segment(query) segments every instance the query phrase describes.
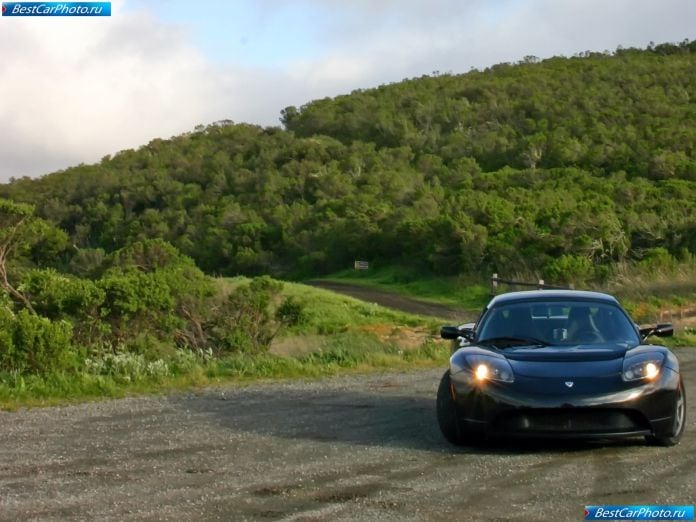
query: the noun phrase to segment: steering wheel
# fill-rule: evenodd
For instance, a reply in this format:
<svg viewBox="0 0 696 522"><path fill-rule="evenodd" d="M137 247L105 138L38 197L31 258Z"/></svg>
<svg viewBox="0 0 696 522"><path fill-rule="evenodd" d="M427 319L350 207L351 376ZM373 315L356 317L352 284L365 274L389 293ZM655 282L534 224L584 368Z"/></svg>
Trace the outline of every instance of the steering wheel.
<svg viewBox="0 0 696 522"><path fill-rule="evenodd" d="M576 331L571 339L575 342L601 342L604 340L601 334L597 331L593 329L584 329Z"/></svg>

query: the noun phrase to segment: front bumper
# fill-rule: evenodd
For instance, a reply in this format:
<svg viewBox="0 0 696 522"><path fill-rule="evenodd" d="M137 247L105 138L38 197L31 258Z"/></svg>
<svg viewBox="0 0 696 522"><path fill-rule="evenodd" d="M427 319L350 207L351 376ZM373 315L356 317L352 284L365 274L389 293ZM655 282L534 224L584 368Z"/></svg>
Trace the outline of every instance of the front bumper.
<svg viewBox="0 0 696 522"><path fill-rule="evenodd" d="M619 375L598 380L595 387L592 378L582 382L574 389L568 389L564 381L556 378L518 378L512 383L490 381L478 384L466 371L451 374L452 392L460 424L465 431L480 436L511 436L567 438L596 438L642 436L649 435L660 437L670 436L674 421L679 375L666 367L656 381L647 383L625 383Z"/></svg>

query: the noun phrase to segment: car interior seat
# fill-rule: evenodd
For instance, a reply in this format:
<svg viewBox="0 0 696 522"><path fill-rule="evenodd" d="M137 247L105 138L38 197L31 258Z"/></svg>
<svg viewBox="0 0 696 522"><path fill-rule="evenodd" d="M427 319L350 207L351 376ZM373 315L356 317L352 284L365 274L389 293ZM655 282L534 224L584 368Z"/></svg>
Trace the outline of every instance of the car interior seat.
<svg viewBox="0 0 696 522"><path fill-rule="evenodd" d="M587 306L576 306L570 310L568 317L567 330L567 339L572 342L595 342L603 340L599 330L594 322L590 308Z"/></svg>

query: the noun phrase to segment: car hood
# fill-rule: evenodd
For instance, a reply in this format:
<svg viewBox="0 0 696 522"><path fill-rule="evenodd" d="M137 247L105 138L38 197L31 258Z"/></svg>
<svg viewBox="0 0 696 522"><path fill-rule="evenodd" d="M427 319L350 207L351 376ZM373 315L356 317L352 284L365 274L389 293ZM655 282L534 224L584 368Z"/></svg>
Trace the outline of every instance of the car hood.
<svg viewBox="0 0 696 522"><path fill-rule="evenodd" d="M622 370L623 359L628 347L623 345L576 345L578 346L546 347L527 347L511 348L500 351L509 361L515 375L531 377L554 378L605 376L620 374Z"/></svg>

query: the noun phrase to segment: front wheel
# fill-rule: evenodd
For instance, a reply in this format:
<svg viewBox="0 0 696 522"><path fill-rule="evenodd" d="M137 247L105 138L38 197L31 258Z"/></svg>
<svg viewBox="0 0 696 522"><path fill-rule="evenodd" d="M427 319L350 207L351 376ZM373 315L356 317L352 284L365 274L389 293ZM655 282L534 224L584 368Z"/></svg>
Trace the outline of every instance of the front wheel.
<svg viewBox="0 0 696 522"><path fill-rule="evenodd" d="M438 388L436 405L437 417L440 429L443 435L448 442L457 445L463 444L463 440L457 414L456 407L452 394L450 375L449 369L443 374Z"/></svg>
<svg viewBox="0 0 696 522"><path fill-rule="evenodd" d="M438 423L441 431L446 440L455 445L476 444L482 441L480 435L465 431L461 425L457 411L457 407L454 401L449 369L442 376L438 389L436 406Z"/></svg>
<svg viewBox="0 0 696 522"><path fill-rule="evenodd" d="M672 432L670 435L663 437L659 437L649 436L645 438L647 442L654 445L665 446L673 446L679 443L680 440L685 428L686 414L686 401L684 388L682 379L680 378L676 403L675 406L675 412Z"/></svg>

